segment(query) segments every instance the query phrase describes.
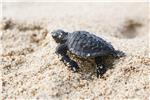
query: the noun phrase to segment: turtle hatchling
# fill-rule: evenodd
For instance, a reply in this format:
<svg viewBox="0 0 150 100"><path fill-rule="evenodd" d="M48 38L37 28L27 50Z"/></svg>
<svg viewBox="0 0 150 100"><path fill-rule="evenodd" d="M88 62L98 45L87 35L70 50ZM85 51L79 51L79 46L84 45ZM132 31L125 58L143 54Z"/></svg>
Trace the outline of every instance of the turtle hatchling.
<svg viewBox="0 0 150 100"><path fill-rule="evenodd" d="M103 39L93 34L86 31L75 31L71 33L63 31L64 30L59 29L52 32L51 33L52 36L55 41L59 44L56 49L56 54L61 55L61 62L62 60L65 64L69 64L69 65L74 72L76 72L77 71L79 67L77 63L69 57L67 53L68 51L77 56L81 58L86 58L86 59L90 58L94 58L94 60L96 64L97 67L96 68L97 77L102 76L106 71L107 67L103 62L103 56L112 56L114 58L118 58L122 56L123 54L123 53L119 51L114 49L112 45L108 42L107 42Z"/></svg>

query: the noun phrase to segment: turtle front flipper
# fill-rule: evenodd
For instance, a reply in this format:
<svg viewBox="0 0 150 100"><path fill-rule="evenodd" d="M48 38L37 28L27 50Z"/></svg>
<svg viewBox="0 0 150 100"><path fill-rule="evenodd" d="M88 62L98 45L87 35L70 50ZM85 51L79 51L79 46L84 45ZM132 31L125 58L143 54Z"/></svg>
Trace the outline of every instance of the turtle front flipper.
<svg viewBox="0 0 150 100"><path fill-rule="evenodd" d="M73 60L71 60L69 56L68 57L67 52L68 48L66 44L62 44L58 45L58 47L56 49L56 54L58 54L62 56L61 61L63 61L65 65L69 65L74 72L76 72L78 68L79 68L77 63Z"/></svg>

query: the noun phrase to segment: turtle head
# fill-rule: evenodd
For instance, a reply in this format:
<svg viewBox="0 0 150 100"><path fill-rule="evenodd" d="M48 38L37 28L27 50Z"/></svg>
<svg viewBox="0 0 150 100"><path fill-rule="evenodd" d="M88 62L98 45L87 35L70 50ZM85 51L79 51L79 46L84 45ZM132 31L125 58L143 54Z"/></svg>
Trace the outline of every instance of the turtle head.
<svg viewBox="0 0 150 100"><path fill-rule="evenodd" d="M56 42L56 43L60 43L61 44L67 41L68 32L64 32L63 30L59 29L57 30L55 30L51 32L51 34L53 38Z"/></svg>

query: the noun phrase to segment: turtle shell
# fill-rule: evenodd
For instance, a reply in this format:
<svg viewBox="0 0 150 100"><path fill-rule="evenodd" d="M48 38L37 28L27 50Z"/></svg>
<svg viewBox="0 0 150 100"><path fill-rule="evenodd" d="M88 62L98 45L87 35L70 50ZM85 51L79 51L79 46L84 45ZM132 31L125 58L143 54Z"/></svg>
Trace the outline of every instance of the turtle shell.
<svg viewBox="0 0 150 100"><path fill-rule="evenodd" d="M114 49L112 45L101 38L96 36L96 35L90 33L85 31L75 31L75 32L68 34L67 45L70 52L78 56L83 57L95 57L100 56L109 55L114 52Z"/></svg>

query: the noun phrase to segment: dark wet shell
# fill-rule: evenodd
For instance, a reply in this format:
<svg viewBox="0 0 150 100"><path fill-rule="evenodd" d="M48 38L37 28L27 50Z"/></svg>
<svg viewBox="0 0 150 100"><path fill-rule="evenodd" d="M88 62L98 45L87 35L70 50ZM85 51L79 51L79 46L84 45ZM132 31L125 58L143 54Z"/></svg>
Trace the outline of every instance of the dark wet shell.
<svg viewBox="0 0 150 100"><path fill-rule="evenodd" d="M107 55L111 54L114 50L113 46L109 43L108 43L104 40L101 38L89 33L90 32L82 31L75 31L77 32L70 33L68 36L67 44L68 46L69 51L70 51L78 56L85 57L93 57Z"/></svg>

